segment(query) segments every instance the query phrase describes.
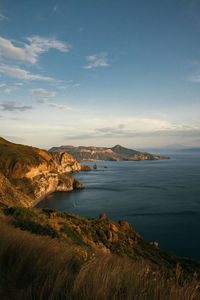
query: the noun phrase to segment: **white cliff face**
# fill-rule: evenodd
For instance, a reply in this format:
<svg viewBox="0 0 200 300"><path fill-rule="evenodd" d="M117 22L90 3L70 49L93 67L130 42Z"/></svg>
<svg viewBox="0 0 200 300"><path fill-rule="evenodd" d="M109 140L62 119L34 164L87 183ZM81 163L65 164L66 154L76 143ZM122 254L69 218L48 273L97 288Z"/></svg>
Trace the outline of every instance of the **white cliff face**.
<svg viewBox="0 0 200 300"><path fill-rule="evenodd" d="M71 154L64 152L59 152L55 153L33 147L22 145L12 143L0 138L1 145L0 158L0 199L4 204L13 203L17 205L28 206L32 206L35 202L43 197L48 193L56 191L69 191L75 188L83 188L83 185L74 179L67 176L66 174L70 172L76 172L81 170L81 168L77 161L73 158ZM1 154L5 152L6 156Z"/></svg>
<svg viewBox="0 0 200 300"><path fill-rule="evenodd" d="M40 200L45 196L50 193L57 191L69 191L73 190L73 185L74 179L68 177L64 178L65 179L59 177L59 174L47 174L44 176L45 175L40 175L33 178L32 179L32 183L34 184L35 188L34 192L36 200Z"/></svg>
<svg viewBox="0 0 200 300"><path fill-rule="evenodd" d="M64 153L61 152L56 154L54 160L52 160L47 164L48 163L43 163L38 166L30 168L28 172L27 172L25 176L30 179L34 177L42 174L44 175L48 175L49 172L54 170L56 172L60 173L64 173L77 172L81 170L81 167L79 163L69 154L64 152Z"/></svg>
<svg viewBox="0 0 200 300"><path fill-rule="evenodd" d="M59 154L58 152L59 158L59 163L57 164L57 168L59 172L65 173L72 172L76 172L81 170L81 167L79 163L69 154L64 152L60 152Z"/></svg>
<svg viewBox="0 0 200 300"><path fill-rule="evenodd" d="M55 156L47 163L43 163L38 166L30 167L28 172L24 176L31 180L31 183L34 188L34 195L37 202L43 198L48 194L57 191L70 191L76 188L84 188L84 186L77 181L69 177L64 173L77 172L81 170L81 165L69 154L60 152L53 155Z"/></svg>

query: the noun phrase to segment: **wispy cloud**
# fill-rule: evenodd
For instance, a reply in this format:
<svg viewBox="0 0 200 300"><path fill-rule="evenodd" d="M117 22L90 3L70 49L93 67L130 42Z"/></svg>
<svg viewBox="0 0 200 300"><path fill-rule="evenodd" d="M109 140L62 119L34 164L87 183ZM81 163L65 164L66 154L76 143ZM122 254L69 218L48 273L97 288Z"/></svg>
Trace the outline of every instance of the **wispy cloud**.
<svg viewBox="0 0 200 300"><path fill-rule="evenodd" d="M3 73L13 78L28 80L37 80L46 81L50 81L61 82L58 80L54 79L50 77L46 77L41 75L32 74L28 71L21 68L17 66L11 66L2 64L1 66L0 64L0 73Z"/></svg>
<svg viewBox="0 0 200 300"><path fill-rule="evenodd" d="M85 139L95 139L100 138L117 139L141 137L158 137L162 136L175 137L197 137L200 133L200 123L198 126L194 126L186 124L170 123L171 122L155 119L130 118L125 120L109 120L114 125L110 126L106 120L97 120L93 119L79 122L79 127L75 128L66 138L74 140ZM98 124L96 125L99 127L94 128L93 124ZM108 126L99 126L97 125L105 124Z"/></svg>
<svg viewBox="0 0 200 300"><path fill-rule="evenodd" d="M75 83L77 84L74 84L70 87L75 88L80 86L80 83Z"/></svg>
<svg viewBox="0 0 200 300"><path fill-rule="evenodd" d="M58 88L62 90L70 88L70 85L61 85L63 86L58 86Z"/></svg>
<svg viewBox="0 0 200 300"><path fill-rule="evenodd" d="M67 83L66 85L58 86L58 88L62 90L65 89L72 88L76 88L80 86L80 83L73 83L72 79L71 82Z"/></svg>
<svg viewBox="0 0 200 300"><path fill-rule="evenodd" d="M109 66L107 57L108 56L107 52L100 52L102 53L91 55L92 56L87 56L86 59L88 62L88 64L82 68L86 69L90 69L98 67L105 67Z"/></svg>
<svg viewBox="0 0 200 300"><path fill-rule="evenodd" d="M8 88L3 91L7 94L11 93L12 90L9 88Z"/></svg>
<svg viewBox="0 0 200 300"><path fill-rule="evenodd" d="M56 4L53 8L53 12L57 12L59 8L58 4L57 6Z"/></svg>
<svg viewBox="0 0 200 300"><path fill-rule="evenodd" d="M8 101L6 102L0 103L0 109L4 111L24 111L32 109L32 106L22 106L16 105L18 104L14 101Z"/></svg>
<svg viewBox="0 0 200 300"><path fill-rule="evenodd" d="M56 49L62 52L68 52L71 46L66 43L63 42L55 39L56 38L46 38L38 36L34 36L32 37L28 37L27 39L27 43L24 43L22 47L17 46L10 40L0 37L0 60L4 59L8 60L12 60L23 63L29 63L34 64L38 61L39 57L39 55L43 53L48 51L50 48Z"/></svg>
<svg viewBox="0 0 200 300"><path fill-rule="evenodd" d="M47 102L47 100L45 99L39 98L41 99L36 99L35 101L40 104L46 104Z"/></svg>
<svg viewBox="0 0 200 300"><path fill-rule="evenodd" d="M72 111L73 109L71 107L64 105L62 105L54 103L49 103L47 104L51 107L54 107L59 109L68 110Z"/></svg>
<svg viewBox="0 0 200 300"><path fill-rule="evenodd" d="M51 92L46 90L42 88L38 88L36 89L32 89L30 90L31 94L38 96L47 97L51 97L55 96L56 93L55 92Z"/></svg>
<svg viewBox="0 0 200 300"><path fill-rule="evenodd" d="M6 16L1 13L0 14L0 21L2 21L8 19Z"/></svg>
<svg viewBox="0 0 200 300"><path fill-rule="evenodd" d="M66 105L63 105L55 103L48 102L47 99L37 99L36 101L37 103L47 105L47 106L59 109L64 110L72 111L73 109L70 107Z"/></svg>
<svg viewBox="0 0 200 300"><path fill-rule="evenodd" d="M0 88L5 87L7 85L3 83L4 84L0 84Z"/></svg>
<svg viewBox="0 0 200 300"><path fill-rule="evenodd" d="M196 83L200 83L200 75L198 74L196 75L191 76L187 79L190 81Z"/></svg>

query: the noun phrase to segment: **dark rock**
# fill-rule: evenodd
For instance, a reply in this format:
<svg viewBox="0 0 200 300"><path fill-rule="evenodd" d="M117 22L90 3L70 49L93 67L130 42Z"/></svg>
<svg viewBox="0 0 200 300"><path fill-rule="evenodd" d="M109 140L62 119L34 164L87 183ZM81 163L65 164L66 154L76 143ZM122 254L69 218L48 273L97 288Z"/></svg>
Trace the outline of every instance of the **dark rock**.
<svg viewBox="0 0 200 300"><path fill-rule="evenodd" d="M116 225L112 223L111 223L108 225L113 231L118 232L119 231Z"/></svg>
<svg viewBox="0 0 200 300"><path fill-rule="evenodd" d="M81 171L91 171L92 170L90 166L86 165L81 165Z"/></svg>
<svg viewBox="0 0 200 300"><path fill-rule="evenodd" d="M159 245L158 242L154 241L155 242L150 242L150 244L158 248Z"/></svg>
<svg viewBox="0 0 200 300"><path fill-rule="evenodd" d="M101 213L99 216L99 219L106 219L106 214L105 213Z"/></svg>
<svg viewBox="0 0 200 300"><path fill-rule="evenodd" d="M112 234L112 242L118 242L118 238L119 239L117 234L114 232Z"/></svg>
<svg viewBox="0 0 200 300"><path fill-rule="evenodd" d="M83 184L78 181L79 180L74 179L73 186L74 189L84 189L85 187Z"/></svg>
<svg viewBox="0 0 200 300"><path fill-rule="evenodd" d="M113 239L113 235L111 231L106 231L106 234L108 241L111 241L111 243Z"/></svg>
<svg viewBox="0 0 200 300"><path fill-rule="evenodd" d="M98 168L96 162L93 166L93 169L97 169Z"/></svg>
<svg viewBox="0 0 200 300"><path fill-rule="evenodd" d="M104 168L108 168L107 164L106 166L105 164Z"/></svg>
<svg viewBox="0 0 200 300"><path fill-rule="evenodd" d="M100 229L96 231L97 235L99 236L101 240L107 240L107 237L105 233L102 229Z"/></svg>
<svg viewBox="0 0 200 300"><path fill-rule="evenodd" d="M121 220L120 219L119 224L123 230L128 230L132 229L130 224L125 220Z"/></svg>

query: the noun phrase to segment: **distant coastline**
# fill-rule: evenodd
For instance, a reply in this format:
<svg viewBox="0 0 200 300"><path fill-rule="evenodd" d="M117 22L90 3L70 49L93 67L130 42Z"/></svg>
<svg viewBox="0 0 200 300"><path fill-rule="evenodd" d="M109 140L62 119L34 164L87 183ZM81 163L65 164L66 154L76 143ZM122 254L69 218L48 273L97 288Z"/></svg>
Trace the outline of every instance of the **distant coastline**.
<svg viewBox="0 0 200 300"><path fill-rule="evenodd" d="M113 147L107 148L109 147L102 147L88 146L90 147L82 146L75 147L70 145L63 146L65 145L58 147L53 147L48 150L51 152L67 152L71 154L74 158L80 162L93 161L97 160L104 161L134 161L153 160L168 159L170 158L166 156L162 156L146 152L142 152L135 150L126 148L120 145L117 145Z"/></svg>

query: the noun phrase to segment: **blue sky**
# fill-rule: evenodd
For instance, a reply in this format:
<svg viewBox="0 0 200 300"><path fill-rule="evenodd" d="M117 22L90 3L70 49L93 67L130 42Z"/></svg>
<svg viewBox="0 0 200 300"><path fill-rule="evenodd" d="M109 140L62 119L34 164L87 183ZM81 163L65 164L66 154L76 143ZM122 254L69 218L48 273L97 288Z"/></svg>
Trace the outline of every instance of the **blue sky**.
<svg viewBox="0 0 200 300"><path fill-rule="evenodd" d="M196 0L167 0L163 1L151 0L124 0L97 0L75 1L57 0L18 0L0 0L0 125L1 131L0 135L12 141L46 148L63 144L109 146L120 144L134 148L157 147L173 144L180 144L188 146L200 146L200 2Z"/></svg>

